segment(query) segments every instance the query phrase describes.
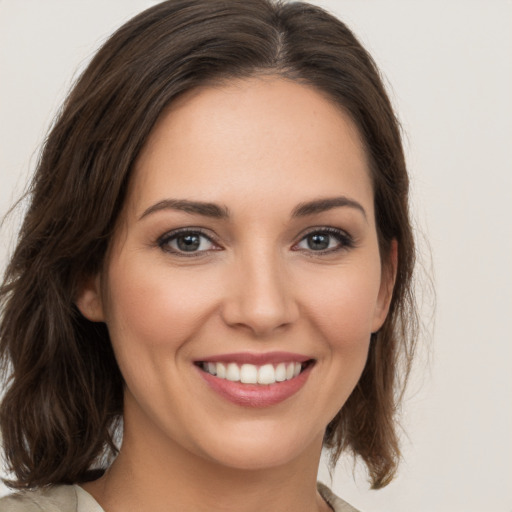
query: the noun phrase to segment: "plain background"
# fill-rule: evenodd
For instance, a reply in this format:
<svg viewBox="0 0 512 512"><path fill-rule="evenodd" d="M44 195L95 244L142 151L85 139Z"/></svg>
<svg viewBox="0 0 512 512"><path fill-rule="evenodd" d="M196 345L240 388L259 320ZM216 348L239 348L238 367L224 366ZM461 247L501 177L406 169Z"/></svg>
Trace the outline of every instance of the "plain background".
<svg viewBox="0 0 512 512"><path fill-rule="evenodd" d="M319 477L349 502L365 511L512 512L512 356L510 327L512 309L512 2L508 0L380 0L330 0L314 2L336 14L350 26L371 52L382 71L403 126L409 166L413 182L413 205L423 258L423 273L434 277L438 299L434 322L428 295L422 312L428 334L422 338L420 356L404 407L404 460L398 478L383 491L368 491L363 470L357 465L354 479L350 461L341 462L331 482L324 465ZM145 0L0 0L0 216L23 191L49 124L72 81L104 38L131 16L156 2ZM0 265L3 269L16 225L16 216L1 231ZM430 250L421 240L429 239Z"/></svg>

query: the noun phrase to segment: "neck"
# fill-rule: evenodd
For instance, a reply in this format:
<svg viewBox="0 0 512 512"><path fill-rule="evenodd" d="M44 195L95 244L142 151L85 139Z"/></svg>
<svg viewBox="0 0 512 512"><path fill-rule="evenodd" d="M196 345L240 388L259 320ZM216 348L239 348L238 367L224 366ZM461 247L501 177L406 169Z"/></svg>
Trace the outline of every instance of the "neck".
<svg viewBox="0 0 512 512"><path fill-rule="evenodd" d="M276 512L313 512L330 510L316 490L316 481L322 443L321 435L295 459L281 466L259 469L244 469L228 467L191 452L176 443L153 434L132 435L129 423L125 424L123 444L119 455L107 472L98 480L83 485L84 489L92 494L106 512L175 512L209 512L216 509L225 512L254 512L264 510Z"/></svg>

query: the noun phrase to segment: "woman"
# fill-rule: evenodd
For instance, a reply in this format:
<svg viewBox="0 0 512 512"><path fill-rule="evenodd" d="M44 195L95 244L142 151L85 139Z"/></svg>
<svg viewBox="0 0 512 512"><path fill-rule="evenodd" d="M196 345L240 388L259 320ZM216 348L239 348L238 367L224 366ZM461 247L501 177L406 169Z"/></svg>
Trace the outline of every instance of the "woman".
<svg viewBox="0 0 512 512"><path fill-rule="evenodd" d="M106 42L73 88L47 140L32 184L30 205L2 289L1 351L5 367L11 374L0 411L5 456L14 477L8 484L22 492L0 501L3 510L151 511L170 510L355 510L315 481L322 447L329 449L333 465L342 452L352 452L366 463L373 488L383 487L392 479L400 456L394 421L399 388L408 372L414 344L414 311L411 289L414 249L408 214L408 180L397 122L372 59L341 21L308 4L267 1L171 0L147 10L124 25Z"/></svg>

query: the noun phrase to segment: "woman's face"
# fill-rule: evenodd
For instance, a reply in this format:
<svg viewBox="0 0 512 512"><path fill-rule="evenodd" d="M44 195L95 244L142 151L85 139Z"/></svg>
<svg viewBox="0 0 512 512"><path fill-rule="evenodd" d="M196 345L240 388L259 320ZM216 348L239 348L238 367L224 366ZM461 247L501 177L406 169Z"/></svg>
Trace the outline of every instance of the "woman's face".
<svg viewBox="0 0 512 512"><path fill-rule="evenodd" d="M180 98L159 120L137 162L124 208L103 275L82 292L78 304L87 317L107 323L117 360L125 380L125 443L158 453L179 452L192 454L225 466L252 469L278 466L319 450L325 428L351 394L365 365L371 333L378 330L386 316L391 286L382 276L368 166L358 133L350 119L315 89L277 78L253 78L216 87L197 89Z"/></svg>

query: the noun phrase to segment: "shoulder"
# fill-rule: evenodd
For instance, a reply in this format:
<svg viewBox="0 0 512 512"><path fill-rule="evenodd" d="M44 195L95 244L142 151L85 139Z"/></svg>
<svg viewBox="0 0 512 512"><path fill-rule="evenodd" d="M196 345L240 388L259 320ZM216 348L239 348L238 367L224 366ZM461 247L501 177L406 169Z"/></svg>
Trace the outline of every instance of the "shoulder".
<svg viewBox="0 0 512 512"><path fill-rule="evenodd" d="M74 485L59 485L51 487L34 490L26 490L12 494L0 499L0 512L76 512L77 508L77 494Z"/></svg>
<svg viewBox="0 0 512 512"><path fill-rule="evenodd" d="M343 500L337 496L325 485L318 481L317 487L320 494L333 510L335 512L359 512L359 511Z"/></svg>

